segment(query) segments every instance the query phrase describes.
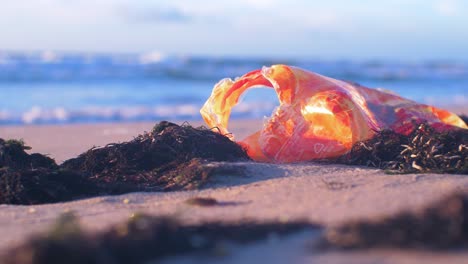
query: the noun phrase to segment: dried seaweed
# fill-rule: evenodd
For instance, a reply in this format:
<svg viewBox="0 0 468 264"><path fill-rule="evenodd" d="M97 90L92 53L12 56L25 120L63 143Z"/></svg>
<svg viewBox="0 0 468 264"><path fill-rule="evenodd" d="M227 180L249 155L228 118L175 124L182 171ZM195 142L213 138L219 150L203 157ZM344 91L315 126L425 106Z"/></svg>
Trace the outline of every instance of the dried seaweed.
<svg viewBox="0 0 468 264"><path fill-rule="evenodd" d="M305 222L285 223L258 223L254 222L226 223L214 222L197 225L183 225L175 219L162 217L154 217L143 215L135 215L127 222L117 225L102 233L92 234L83 232L73 215L65 214L48 233L34 237L22 245L12 250L3 258L6 263L27 264L38 263L98 263L103 264L110 263L114 264L121 263L148 263L148 261L155 261L164 257L198 251L215 254L219 254L226 240L243 244L267 238L272 235L284 235L299 231L305 228L316 228L316 226Z"/></svg>
<svg viewBox="0 0 468 264"><path fill-rule="evenodd" d="M409 173L424 172L447 173L468 174L468 129L454 129L448 132L436 132L431 126L426 123L415 125L415 129L407 136L396 133L390 130L384 130L379 132L371 139L361 142L356 143L352 148L350 152L334 161L340 163L375 167L398 173Z"/></svg>
<svg viewBox="0 0 468 264"><path fill-rule="evenodd" d="M216 199L208 197L195 197L188 199L184 202L190 205L196 206L207 207L211 206L220 205L220 204Z"/></svg>
<svg viewBox="0 0 468 264"><path fill-rule="evenodd" d="M24 150L31 149L25 145L23 141L17 140L6 140L0 139L0 203L15 204L32 204L71 200L86 196L99 194L96 188L87 181L82 174L59 169L54 160L46 156L37 153L29 154Z"/></svg>
<svg viewBox="0 0 468 264"><path fill-rule="evenodd" d="M134 191L161 191L198 188L204 184L213 172L215 168L211 166L203 166L209 161L240 161L249 159L245 151L239 145L220 134L205 128L194 128L188 125L181 126L164 121L154 127L151 132L140 135L131 141L117 144L110 144L101 148L93 148L73 159L68 160L59 166L52 159L40 154L29 154L24 151L29 148L21 141L11 140L7 141L0 139L0 203L21 204L32 204L58 202L99 195L119 194Z"/></svg>
<svg viewBox="0 0 468 264"><path fill-rule="evenodd" d="M430 205L420 212L405 212L383 219L375 221L355 221L344 224L340 226L327 229L319 247L324 248L357 249L380 247L405 248L438 249L444 249L464 247L468 247L468 194L456 193L450 195L443 199Z"/></svg>
<svg viewBox="0 0 468 264"><path fill-rule="evenodd" d="M89 181L81 174L75 172L64 170L44 168L17 170L7 169L0 169L0 203L11 204L35 204L50 203L62 201L66 201L98 195L102 191Z"/></svg>
<svg viewBox="0 0 468 264"><path fill-rule="evenodd" d="M0 168L20 169L49 168L56 168L57 166L54 160L46 156L37 153L29 154L24 151L31 149L21 140L5 140L0 138Z"/></svg>
<svg viewBox="0 0 468 264"><path fill-rule="evenodd" d="M205 182L212 171L213 167L204 167L203 164L209 161L237 161L249 159L244 149L223 135L202 127L196 128L186 125L181 126L164 121L154 127L151 132L140 135L131 141L118 144L110 144L104 147L91 149L76 158L65 161L61 166L61 168L90 174L90 179L97 183L120 182L158 190L191 189L197 188Z"/></svg>

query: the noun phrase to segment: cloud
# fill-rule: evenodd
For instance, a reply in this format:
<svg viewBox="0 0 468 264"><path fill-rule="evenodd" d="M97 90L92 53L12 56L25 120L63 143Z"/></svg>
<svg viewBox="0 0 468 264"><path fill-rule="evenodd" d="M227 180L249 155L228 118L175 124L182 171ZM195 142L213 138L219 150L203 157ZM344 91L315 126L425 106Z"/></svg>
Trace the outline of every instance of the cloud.
<svg viewBox="0 0 468 264"><path fill-rule="evenodd" d="M458 1L454 0L440 0L435 3L434 8L436 12L444 16L452 16L457 15L460 9L460 4Z"/></svg>
<svg viewBox="0 0 468 264"><path fill-rule="evenodd" d="M255 8L259 8L263 9L266 8L270 8L274 6L277 2L276 0L244 0L242 1L238 0L239 2L251 7Z"/></svg>
<svg viewBox="0 0 468 264"><path fill-rule="evenodd" d="M151 23L155 22L168 23L187 23L192 21L196 18L192 16L192 15L177 8L173 7L154 7L150 8L124 8L121 12L128 21L135 22Z"/></svg>

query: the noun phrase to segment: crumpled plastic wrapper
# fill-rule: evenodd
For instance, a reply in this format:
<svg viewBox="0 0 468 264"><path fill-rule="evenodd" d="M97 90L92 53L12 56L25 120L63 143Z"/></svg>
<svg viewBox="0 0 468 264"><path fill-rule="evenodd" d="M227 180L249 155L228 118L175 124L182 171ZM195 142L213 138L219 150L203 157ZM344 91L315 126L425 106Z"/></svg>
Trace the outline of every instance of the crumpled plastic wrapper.
<svg viewBox="0 0 468 264"><path fill-rule="evenodd" d="M255 86L264 86L273 88L277 93L280 104L265 122L262 129L238 142L246 148L249 156L254 160L280 163L295 162L332 158L342 155L349 151L354 143L369 139L378 131L389 129L402 134L409 134L417 123L427 122L438 131L443 132L457 127L468 128L463 120L456 115L445 110L411 101L388 91L373 89L327 77L295 67L283 65L272 65L246 74L236 80L224 79L216 84L211 95L200 111L206 123L211 127L217 127L218 131L234 140L234 136L228 132L228 123L232 108L237 104L240 97L246 90Z"/></svg>

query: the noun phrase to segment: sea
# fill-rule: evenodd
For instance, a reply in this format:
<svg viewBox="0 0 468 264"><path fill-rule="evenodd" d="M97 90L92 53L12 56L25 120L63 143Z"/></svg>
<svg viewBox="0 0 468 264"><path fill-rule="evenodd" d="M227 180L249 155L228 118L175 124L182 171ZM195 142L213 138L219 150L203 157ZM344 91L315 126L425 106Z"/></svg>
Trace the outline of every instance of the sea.
<svg viewBox="0 0 468 264"><path fill-rule="evenodd" d="M253 70L279 63L297 66L324 75L343 80L355 82L368 87L384 88L416 101L441 107L468 107L468 62L456 61L360 60L309 58L290 59L280 58L222 57L176 55L167 55L156 52L137 54L105 54L41 52L22 52L0 51L0 125L54 124L151 121L165 120L184 121L201 120L199 110L211 93L213 86L223 78L235 78ZM272 89L252 89L247 92L233 112L231 118L236 119L248 119L269 116L278 103L276 95Z"/></svg>

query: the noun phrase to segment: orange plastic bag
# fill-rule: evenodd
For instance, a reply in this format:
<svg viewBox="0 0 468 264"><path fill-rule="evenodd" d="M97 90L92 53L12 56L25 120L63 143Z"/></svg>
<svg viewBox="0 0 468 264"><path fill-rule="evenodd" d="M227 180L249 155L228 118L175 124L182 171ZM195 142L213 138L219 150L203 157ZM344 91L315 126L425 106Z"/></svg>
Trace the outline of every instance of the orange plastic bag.
<svg viewBox="0 0 468 264"><path fill-rule="evenodd" d="M354 143L371 138L378 130L391 129L399 133L406 134L412 130L414 123L426 121L438 131L450 129L454 126L467 128L466 124L456 115L447 111L412 101L388 92L352 84L327 77L295 67L283 65L274 65L253 71L235 80L225 79L216 84L210 97L200 111L206 123L211 127L217 127L220 133L227 135L234 139L227 129L232 107L236 105L242 93L254 86L265 86L274 88L278 96L280 104L266 122L261 130L238 142L246 147L250 157L258 161L281 162L295 162L336 157L349 151Z"/></svg>

